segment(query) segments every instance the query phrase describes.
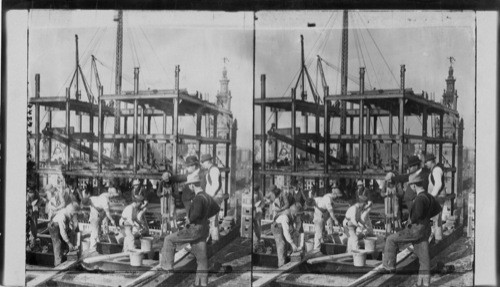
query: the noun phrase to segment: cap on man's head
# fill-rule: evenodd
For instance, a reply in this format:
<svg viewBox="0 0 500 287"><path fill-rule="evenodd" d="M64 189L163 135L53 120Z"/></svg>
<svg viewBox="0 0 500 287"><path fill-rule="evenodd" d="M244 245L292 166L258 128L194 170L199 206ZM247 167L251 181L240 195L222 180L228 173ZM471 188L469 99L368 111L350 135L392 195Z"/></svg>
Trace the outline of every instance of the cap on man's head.
<svg viewBox="0 0 500 287"><path fill-rule="evenodd" d="M187 175L187 179L186 184L191 184L195 183L200 182L200 180L199 171L197 170Z"/></svg>
<svg viewBox="0 0 500 287"><path fill-rule="evenodd" d="M292 186L294 186L298 185L298 180L296 178L292 178L290 182L291 187Z"/></svg>
<svg viewBox="0 0 500 287"><path fill-rule="evenodd" d="M258 191L256 190L260 190L260 184L259 185L258 183L254 184L254 188L253 186L254 190Z"/></svg>
<svg viewBox="0 0 500 287"><path fill-rule="evenodd" d="M408 167L411 167L416 165L420 165L421 163L421 161L418 156L410 156L408 159Z"/></svg>
<svg viewBox="0 0 500 287"><path fill-rule="evenodd" d="M336 188L334 189L333 189L332 193L334 197L334 198L338 198L343 196L342 192L337 188Z"/></svg>
<svg viewBox="0 0 500 287"><path fill-rule="evenodd" d="M118 192L116 188L112 187L108 188L108 193L112 195L118 195Z"/></svg>
<svg viewBox="0 0 500 287"><path fill-rule="evenodd" d="M388 172L390 173L387 173L385 177L385 181L389 181L392 182L392 181L395 176L396 175L392 172Z"/></svg>
<svg viewBox="0 0 500 287"><path fill-rule="evenodd" d="M364 182L362 180L358 180L357 182L357 186L364 186Z"/></svg>
<svg viewBox="0 0 500 287"><path fill-rule="evenodd" d="M414 173L410 174L409 179L409 180L408 184L412 184L422 182L424 181L421 170L418 171Z"/></svg>
<svg viewBox="0 0 500 287"><path fill-rule="evenodd" d="M193 156L188 156L186 159L185 163L186 167L192 166L198 164L198 158L196 156L192 155Z"/></svg>
<svg viewBox="0 0 500 287"><path fill-rule="evenodd" d="M213 158L211 154L203 154L201 157L200 162L202 163L206 161L212 160Z"/></svg>
<svg viewBox="0 0 500 287"><path fill-rule="evenodd" d="M168 182L170 180L171 174L171 173L167 171L168 172L164 172L162 175L162 180Z"/></svg>
<svg viewBox="0 0 500 287"><path fill-rule="evenodd" d="M145 198L141 195L137 195L133 197L133 201L136 202L142 202L144 199Z"/></svg>
<svg viewBox="0 0 500 287"><path fill-rule="evenodd" d="M140 185L140 181L138 179L134 179L132 183L133 186L138 185Z"/></svg>
<svg viewBox="0 0 500 287"><path fill-rule="evenodd" d="M278 189L276 185L272 184L271 184L269 188L270 191L272 192L276 192Z"/></svg>
<svg viewBox="0 0 500 287"><path fill-rule="evenodd" d="M426 154L425 157L425 162L432 161L430 160L435 160L436 158L436 156L434 154L430 153L428 154Z"/></svg>

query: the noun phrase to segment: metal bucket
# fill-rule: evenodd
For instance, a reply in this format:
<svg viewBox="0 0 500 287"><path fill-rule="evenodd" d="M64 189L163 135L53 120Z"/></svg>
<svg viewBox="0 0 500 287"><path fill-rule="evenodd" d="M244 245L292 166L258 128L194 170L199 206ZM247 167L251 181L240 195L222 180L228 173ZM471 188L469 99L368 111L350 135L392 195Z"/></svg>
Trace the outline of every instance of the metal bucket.
<svg viewBox="0 0 500 287"><path fill-rule="evenodd" d="M356 250L352 250L353 258L353 262L354 266L358 267L362 267L365 266L366 260L366 254L365 252Z"/></svg>
<svg viewBox="0 0 500 287"><path fill-rule="evenodd" d="M131 252L129 258L130 256L130 265L133 266L142 266L143 254L139 252Z"/></svg>
<svg viewBox="0 0 500 287"><path fill-rule="evenodd" d="M309 251L313 250L314 246L314 244L313 240L308 240L308 242L307 240L305 244L306 248L306 252L311 252Z"/></svg>
<svg viewBox="0 0 500 287"><path fill-rule="evenodd" d="M376 249L376 245L377 237L366 237L364 240L364 249L367 251L375 251Z"/></svg>
<svg viewBox="0 0 500 287"><path fill-rule="evenodd" d="M144 251L151 251L152 249L153 237L142 237L140 241L141 243L141 250Z"/></svg>

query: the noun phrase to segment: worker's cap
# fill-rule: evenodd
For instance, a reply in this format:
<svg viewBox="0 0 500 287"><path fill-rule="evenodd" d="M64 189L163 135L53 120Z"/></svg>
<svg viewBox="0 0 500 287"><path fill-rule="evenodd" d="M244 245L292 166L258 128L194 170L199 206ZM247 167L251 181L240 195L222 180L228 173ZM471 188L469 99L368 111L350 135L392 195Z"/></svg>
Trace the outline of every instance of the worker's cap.
<svg viewBox="0 0 500 287"><path fill-rule="evenodd" d="M112 187L110 187L109 189L108 187L108 192L109 194L114 196L118 195L118 192L116 188Z"/></svg>
<svg viewBox="0 0 500 287"><path fill-rule="evenodd" d="M339 186L338 185L337 181L333 181L332 186L333 187L335 188Z"/></svg>
<svg viewBox="0 0 500 287"><path fill-rule="evenodd" d="M140 181L138 179L134 179L132 183L133 186L138 185L140 185Z"/></svg>
<svg viewBox="0 0 500 287"><path fill-rule="evenodd" d="M171 174L171 173L167 171L168 172L164 172L162 175L162 180L168 182L170 180Z"/></svg>
<svg viewBox="0 0 500 287"><path fill-rule="evenodd" d="M298 180L296 178L292 178L290 182L290 185L293 186L297 186L298 184Z"/></svg>
<svg viewBox="0 0 500 287"><path fill-rule="evenodd" d="M413 173L409 175L409 180L408 184L412 184L422 182L424 181L421 170L418 171Z"/></svg>
<svg viewBox="0 0 500 287"><path fill-rule="evenodd" d="M273 184L272 184L269 189L271 192L277 192L278 190L277 186Z"/></svg>
<svg viewBox="0 0 500 287"><path fill-rule="evenodd" d="M27 188L27 192L30 194L34 194L35 192L33 188Z"/></svg>
<svg viewBox="0 0 500 287"><path fill-rule="evenodd" d="M200 171L196 170L195 171L187 175L187 179L186 184L191 184L195 183L200 182L200 179L199 172Z"/></svg>
<svg viewBox="0 0 500 287"><path fill-rule="evenodd" d="M197 164L198 164L198 158L195 156L188 156L186 159L185 163L186 167L193 166Z"/></svg>
<svg viewBox="0 0 500 287"><path fill-rule="evenodd" d="M332 191L332 193L334 198L338 198L343 196L342 192L339 190L341 189L335 188Z"/></svg>
<svg viewBox="0 0 500 287"><path fill-rule="evenodd" d="M260 184L256 183L258 184L254 184L254 190L256 191L260 190Z"/></svg>
<svg viewBox="0 0 500 287"><path fill-rule="evenodd" d="M202 163L206 161L212 160L213 158L211 154L203 154L201 157L200 162Z"/></svg>
<svg viewBox="0 0 500 287"><path fill-rule="evenodd" d="M141 195L137 195L133 197L133 201L136 202L142 202L144 199L145 198Z"/></svg>
<svg viewBox="0 0 500 287"><path fill-rule="evenodd" d="M357 182L357 186L364 186L364 184L363 180L358 180Z"/></svg>
<svg viewBox="0 0 500 287"><path fill-rule="evenodd" d="M368 198L367 197L363 195L359 195L359 200L357 200L361 203L363 203L363 204L368 202Z"/></svg>
<svg viewBox="0 0 500 287"><path fill-rule="evenodd" d="M436 159L436 156L434 154L430 153L429 153L425 155L425 162L431 161Z"/></svg>
<svg viewBox="0 0 500 287"><path fill-rule="evenodd" d="M56 191L57 190L52 184L48 184L45 188L45 191L50 192Z"/></svg>
<svg viewBox="0 0 500 287"><path fill-rule="evenodd" d="M392 172L388 172L390 173L387 173L385 177L385 181L392 182L394 177L395 177L395 174Z"/></svg>
<svg viewBox="0 0 500 287"><path fill-rule="evenodd" d="M421 161L418 156L410 156L408 159L408 167L411 167L416 165L420 165Z"/></svg>

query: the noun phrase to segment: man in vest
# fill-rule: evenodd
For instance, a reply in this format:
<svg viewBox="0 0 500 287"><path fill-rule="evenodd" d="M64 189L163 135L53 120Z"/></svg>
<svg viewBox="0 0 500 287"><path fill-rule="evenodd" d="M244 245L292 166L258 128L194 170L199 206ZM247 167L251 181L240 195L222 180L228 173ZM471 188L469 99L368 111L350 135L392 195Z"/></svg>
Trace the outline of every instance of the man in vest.
<svg viewBox="0 0 500 287"><path fill-rule="evenodd" d="M315 227L314 245L313 249L320 249L323 236L323 232L325 227L325 222L329 223L333 221L338 227L339 222L334 213L334 200L342 196L342 193L337 189L333 189L331 193L328 193L321 197L317 197L313 198L314 210L314 215L313 220Z"/></svg>
<svg viewBox="0 0 500 287"><path fill-rule="evenodd" d="M134 233L138 233L143 228L143 224L138 216L139 209L143 202L145 197L138 195L133 198L133 202L125 207L122 213L119 223L123 231L124 240L123 245L123 252L135 249L135 242L134 244L135 237Z"/></svg>
<svg viewBox="0 0 500 287"><path fill-rule="evenodd" d="M216 202L220 205L223 200L221 189L222 185L221 180L221 175L220 171L217 166L212 163L212 155L208 154L203 154L200 161L202 166L206 172L206 183L205 192L209 195L213 197ZM210 218L210 235L213 243L219 240L219 218L218 214Z"/></svg>
<svg viewBox="0 0 500 287"><path fill-rule="evenodd" d="M431 233L430 216L431 199L423 185L424 179L421 172L417 171L409 176L409 186L418 193L410 209L409 223L406 228L396 233L389 236L386 241L382 265L387 272L394 272L396 268L397 249L399 244L405 244L409 243L413 244L414 250L414 254L418 256L420 267L417 282L418 286L430 286L430 260L428 239Z"/></svg>
<svg viewBox="0 0 500 287"><path fill-rule="evenodd" d="M366 203L363 207L361 211L361 221L364 225L366 228L366 235L370 235L373 234L373 229L370 216L370 213L372 209L373 203L372 194L372 190L369 188L365 188L363 180L358 180L357 185L357 189L356 193L357 201L360 201L360 196L362 196L366 199Z"/></svg>
<svg viewBox="0 0 500 287"><path fill-rule="evenodd" d="M68 233L72 230L75 230L76 228L73 224L73 218L77 213L80 209L78 203L71 203L65 207L57 212L50 222L48 226L52 241L54 257L54 265L57 266L62 263L63 251L67 245L70 251L76 250L78 247L73 244Z"/></svg>
<svg viewBox="0 0 500 287"><path fill-rule="evenodd" d="M110 199L119 195L116 189L112 187L110 187L107 192L102 193L98 196L90 196L84 193L82 199L82 205L90 205L90 214L89 218L90 226L90 244L88 252L89 254L97 250L97 243L99 240L99 236L101 228L101 224L104 218L110 221L113 226L116 226L115 220L112 217L110 210Z"/></svg>
<svg viewBox="0 0 500 287"><path fill-rule="evenodd" d="M294 225L296 217L302 212L302 207L298 204L294 204L288 209L277 217L271 225L271 229L275 240L278 258L278 267L282 267L285 263L287 248L289 246L291 246L292 251L295 252L303 248L302 246L298 247L294 242L292 236L294 229Z"/></svg>
<svg viewBox="0 0 500 287"><path fill-rule="evenodd" d="M444 181L444 172L443 168L441 164L436 164L436 159L435 155L431 154L427 154L425 157L425 165L429 170L429 182L428 189L430 194L436 198L442 207L443 207L445 195L446 195ZM436 241L442 240L442 211L432 219L434 223L434 236Z"/></svg>
<svg viewBox="0 0 500 287"><path fill-rule="evenodd" d="M208 196L201 187L199 173L193 173L188 175L186 184L196 193L193 199L192 206L188 215L188 224L186 228L171 234L165 237L163 246L161 251L162 255L160 264L163 270L172 272L174 266L175 249L175 244L190 243L191 247L191 253L197 258L197 272L195 286L207 286L208 280L208 269L207 248L206 239L209 234L209 220L208 216L209 212Z"/></svg>
<svg viewBox="0 0 500 287"><path fill-rule="evenodd" d="M357 202L351 206L347 209L343 223L344 229L348 229L344 233L348 234L347 253L358 248L359 239L356 230L357 228L361 231L365 230L366 228L365 224L362 222L361 217L362 211L367 201L367 197L360 195Z"/></svg>

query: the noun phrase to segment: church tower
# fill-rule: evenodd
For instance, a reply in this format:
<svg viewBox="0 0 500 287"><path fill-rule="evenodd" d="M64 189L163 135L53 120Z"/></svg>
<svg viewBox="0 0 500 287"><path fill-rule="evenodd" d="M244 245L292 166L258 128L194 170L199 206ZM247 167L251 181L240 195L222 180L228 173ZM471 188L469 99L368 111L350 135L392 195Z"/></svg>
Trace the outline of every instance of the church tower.
<svg viewBox="0 0 500 287"><path fill-rule="evenodd" d="M228 85L230 81L227 76L227 69L225 65L222 72L222 77L219 82L220 82L220 89L216 95L217 101L216 105L227 110L231 110L231 101L232 97ZM217 137L221 138L225 138L229 135L231 126L231 119L226 115L219 115L217 119L217 125L218 129L217 133Z"/></svg>

